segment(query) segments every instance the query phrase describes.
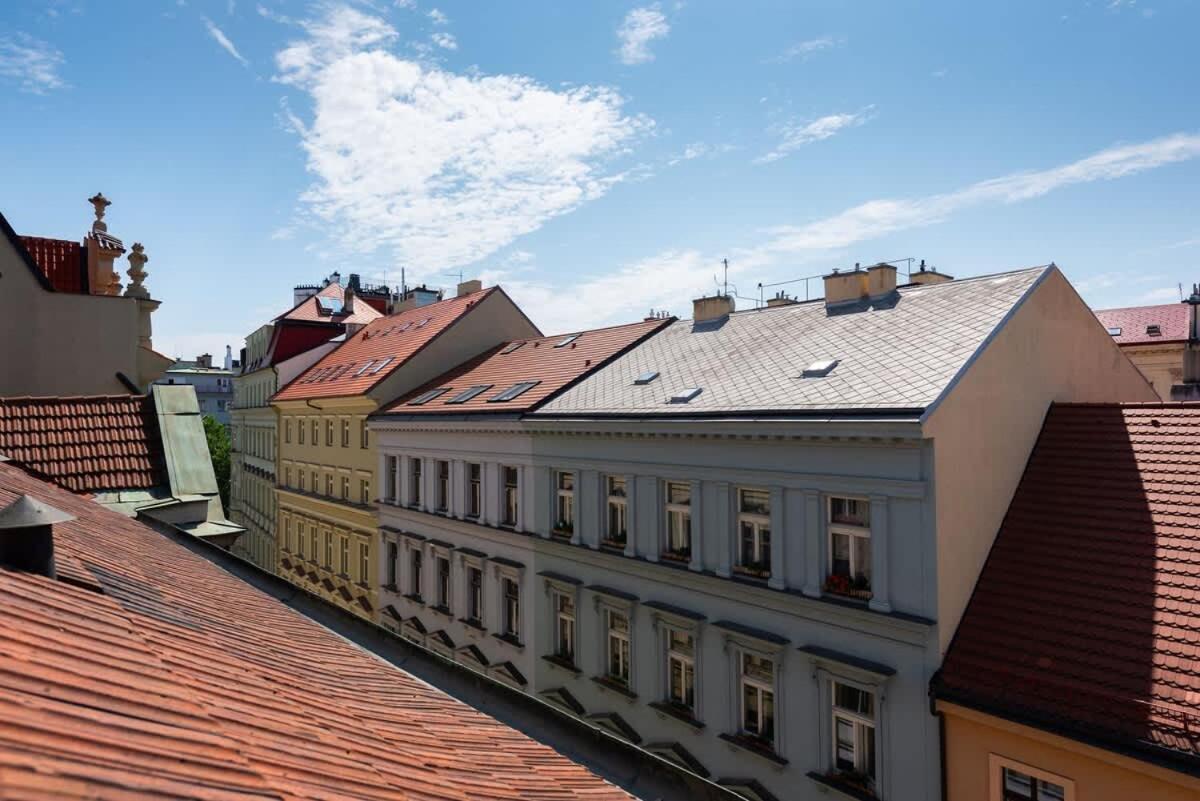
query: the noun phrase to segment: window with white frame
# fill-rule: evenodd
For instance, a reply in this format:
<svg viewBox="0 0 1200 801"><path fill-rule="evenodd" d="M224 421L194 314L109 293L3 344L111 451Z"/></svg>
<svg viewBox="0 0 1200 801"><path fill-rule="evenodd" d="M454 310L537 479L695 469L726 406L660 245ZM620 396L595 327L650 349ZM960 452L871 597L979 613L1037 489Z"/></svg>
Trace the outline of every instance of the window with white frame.
<svg viewBox="0 0 1200 801"><path fill-rule="evenodd" d="M387 483L385 489L385 499L389 502L396 503L396 494L397 480L399 468L399 457L395 456L389 456L387 460Z"/></svg>
<svg viewBox="0 0 1200 801"><path fill-rule="evenodd" d="M668 481L665 487L666 515L666 536L663 555L669 558L682 559L690 559L692 547L691 538L691 483Z"/></svg>
<svg viewBox="0 0 1200 801"><path fill-rule="evenodd" d="M502 470L503 478L503 513L502 524L508 526L517 526L519 511L519 472L516 467L504 466Z"/></svg>
<svg viewBox="0 0 1200 801"><path fill-rule="evenodd" d="M695 704L695 637L690 632L673 628L667 628L667 685L666 702L687 711L689 715L694 714Z"/></svg>
<svg viewBox="0 0 1200 801"><path fill-rule="evenodd" d="M555 471L556 488L554 532L558 534L569 535L573 533L574 519L574 497L575 477L572 471Z"/></svg>
<svg viewBox="0 0 1200 801"><path fill-rule="evenodd" d="M447 512L449 508L450 465L449 461L439 460L436 463L436 483L435 506L436 510L443 513Z"/></svg>
<svg viewBox="0 0 1200 801"><path fill-rule="evenodd" d="M334 493L334 476L331 474L326 474L325 481L325 493L327 497L333 497Z"/></svg>
<svg viewBox="0 0 1200 801"><path fill-rule="evenodd" d="M989 757L989 769L992 774L989 778L990 792L988 801L1075 801L1075 788L1072 780L992 753Z"/></svg>
<svg viewBox="0 0 1200 801"><path fill-rule="evenodd" d="M764 578L769 577L771 568L770 494L767 490L740 488L738 492L738 568L745 573Z"/></svg>
<svg viewBox="0 0 1200 801"><path fill-rule="evenodd" d="M304 423L303 419L298 421L298 444L303 445L305 444L305 437L306 427ZM290 428L290 421L289 426Z"/></svg>
<svg viewBox="0 0 1200 801"><path fill-rule="evenodd" d="M414 457L409 459L410 470L409 471L409 505L414 506L420 506L422 494L422 468L423 460L419 458Z"/></svg>
<svg viewBox="0 0 1200 801"><path fill-rule="evenodd" d="M320 420L315 418L311 420L311 444L315 447L319 446L320 442Z"/></svg>
<svg viewBox="0 0 1200 801"><path fill-rule="evenodd" d="M326 447L332 447L334 443L334 422L332 418L328 418L325 422L326 434Z"/></svg>
<svg viewBox="0 0 1200 801"><path fill-rule="evenodd" d="M444 556L439 556L435 558L437 582L435 602L437 606L443 609L448 609L450 605L451 579L449 558Z"/></svg>
<svg viewBox="0 0 1200 801"><path fill-rule="evenodd" d="M358 582L363 585L369 585L370 581L370 549L368 543L364 542L359 544L359 567Z"/></svg>
<svg viewBox="0 0 1200 801"><path fill-rule="evenodd" d="M847 497L830 497L828 501L828 520L830 560L824 590L830 593L865 600L871 598L871 557L870 508L867 500Z"/></svg>
<svg viewBox="0 0 1200 801"><path fill-rule="evenodd" d="M555 613L554 655L570 664L574 664L575 658L576 628L576 611L574 593L555 590L552 594L554 603Z"/></svg>
<svg viewBox="0 0 1200 801"><path fill-rule="evenodd" d="M371 503L370 489L370 483L368 479L360 479L360 504L367 505Z"/></svg>
<svg viewBox="0 0 1200 801"><path fill-rule="evenodd" d="M630 630L630 618L626 613L611 609L606 609L606 668L605 677L611 681L627 686L630 682L631 645Z"/></svg>
<svg viewBox="0 0 1200 801"><path fill-rule="evenodd" d="M323 566L328 570L332 570L334 566L333 557L333 533L327 530L324 534L324 561Z"/></svg>
<svg viewBox="0 0 1200 801"><path fill-rule="evenodd" d="M481 514L482 502L482 464L472 463L467 467L468 473L467 503L466 516L473 518L479 518Z"/></svg>
<svg viewBox="0 0 1200 801"><path fill-rule="evenodd" d="M607 476L605 480L607 503L606 525L603 539L603 543L624 547L627 540L627 491L626 478L622 476Z"/></svg>
<svg viewBox="0 0 1200 801"><path fill-rule="evenodd" d="M466 571L467 575L467 620L476 625L482 625L483 603L483 573L480 567L468 566Z"/></svg>
<svg viewBox="0 0 1200 801"><path fill-rule="evenodd" d="M348 577L350 568L349 566L350 562L349 551L350 542L349 537L343 536L340 539L340 574Z"/></svg>
<svg viewBox="0 0 1200 801"><path fill-rule="evenodd" d="M773 749L775 740L775 663L771 658L743 651L740 660L740 734L754 739Z"/></svg>
<svg viewBox="0 0 1200 801"><path fill-rule="evenodd" d="M520 635L521 606L520 601L520 585L515 578L505 577L501 580L503 603L502 636L519 641Z"/></svg>
<svg viewBox="0 0 1200 801"><path fill-rule="evenodd" d="M341 447L348 448L350 444L350 420L344 418L341 422Z"/></svg>
<svg viewBox="0 0 1200 801"><path fill-rule="evenodd" d="M365 417L360 420L360 449L367 449L369 445L369 435L368 424Z"/></svg>
<svg viewBox="0 0 1200 801"><path fill-rule="evenodd" d="M839 772L849 775L869 786L874 782L877 775L876 752L876 700L874 692L837 679L832 679L832 767Z"/></svg>
<svg viewBox="0 0 1200 801"><path fill-rule="evenodd" d="M418 600L422 598L422 554L419 547L413 547L410 553L410 596Z"/></svg>
<svg viewBox="0 0 1200 801"><path fill-rule="evenodd" d="M349 476L343 476L341 483L341 497L345 500L350 500L350 480Z"/></svg>
<svg viewBox="0 0 1200 801"><path fill-rule="evenodd" d="M397 570L398 548L395 542L389 542L386 551L387 563L386 568L387 586L391 588L395 588L397 580Z"/></svg>

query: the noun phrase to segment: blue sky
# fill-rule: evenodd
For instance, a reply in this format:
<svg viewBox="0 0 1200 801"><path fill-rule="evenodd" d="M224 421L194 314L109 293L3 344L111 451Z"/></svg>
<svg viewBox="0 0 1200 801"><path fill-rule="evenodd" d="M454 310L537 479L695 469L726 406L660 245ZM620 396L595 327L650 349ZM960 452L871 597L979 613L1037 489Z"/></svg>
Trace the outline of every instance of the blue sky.
<svg viewBox="0 0 1200 801"><path fill-rule="evenodd" d="M659 2L648 3L210 0L15 2L0 7L0 208L21 233L78 238L90 223L88 196L100 189L115 202L107 217L114 234L146 245L149 290L165 303L155 317L155 345L171 355L219 352L289 305L292 284L317 280L335 269L394 282L404 266L410 280L453 286L459 273L502 282L547 332L636 319L652 308L688 315L692 296L711 290L725 257L743 308L759 285L882 260L916 257L958 277L1056 261L1095 307L1176 301L1178 284L1200 280L1200 202L1199 3L1150 0L1050 0L1022 3Z"/></svg>

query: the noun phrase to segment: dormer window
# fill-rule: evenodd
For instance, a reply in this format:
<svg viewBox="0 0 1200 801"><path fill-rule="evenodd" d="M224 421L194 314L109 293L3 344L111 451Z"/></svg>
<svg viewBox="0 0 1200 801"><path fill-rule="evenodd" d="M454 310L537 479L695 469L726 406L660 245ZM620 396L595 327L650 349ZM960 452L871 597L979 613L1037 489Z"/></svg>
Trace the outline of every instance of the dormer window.
<svg viewBox="0 0 1200 801"><path fill-rule="evenodd" d="M1156 324L1150 324L1146 326L1146 334L1149 336L1161 336L1162 333L1160 325Z"/></svg>

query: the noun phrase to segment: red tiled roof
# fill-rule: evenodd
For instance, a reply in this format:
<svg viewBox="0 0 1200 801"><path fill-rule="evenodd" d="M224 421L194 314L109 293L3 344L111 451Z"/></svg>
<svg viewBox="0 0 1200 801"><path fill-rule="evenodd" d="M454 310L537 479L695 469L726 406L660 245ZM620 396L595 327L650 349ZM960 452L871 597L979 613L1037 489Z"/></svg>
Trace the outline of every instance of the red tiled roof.
<svg viewBox="0 0 1200 801"><path fill-rule="evenodd" d="M498 288L493 288L419 307L373 321L298 377L274 396L273 400L292 400L323 397L340 397L361 395L383 380L429 342Z"/></svg>
<svg viewBox="0 0 1200 801"><path fill-rule="evenodd" d="M161 436L150 396L90 396L76 397L0 398L0 452L74 492L145 488L168 485Z"/></svg>
<svg viewBox="0 0 1200 801"><path fill-rule="evenodd" d="M1112 338L1120 345L1161 343L1186 341L1188 337L1189 307L1182 303L1100 310L1094 312L1105 328L1120 328L1122 332ZM1152 335L1147 332L1150 325L1160 326L1161 335Z"/></svg>
<svg viewBox="0 0 1200 801"><path fill-rule="evenodd" d="M27 475L11 465L0 465L0 508L26 493L77 518L54 526L56 564L65 581L0 569L0 791L5 797L75 799L329 799L561 800L614 801L631 797L555 751L435 689L342 638L141 523Z"/></svg>
<svg viewBox="0 0 1200 801"><path fill-rule="evenodd" d="M319 291L276 319L306 322L319 322L351 324L366 324L382 316L378 310L360 298L355 297L352 315L334 315L321 313L317 297L333 298L339 302L344 301L344 287L336 283L330 283Z"/></svg>
<svg viewBox="0 0 1200 801"><path fill-rule="evenodd" d="M86 251L81 243L69 240L27 236L21 236L20 240L37 266L57 291L73 293L87 293Z"/></svg>
<svg viewBox="0 0 1200 801"><path fill-rule="evenodd" d="M472 412L517 412L532 409L557 392L595 370L633 345L670 323L673 317L555 336L526 339L503 344L450 371L385 408L382 414L456 414ZM510 401L499 402L491 400L519 382L538 382ZM455 396L473 386L489 386L487 390L462 403L449 403ZM417 405L409 402L436 389L447 390L430 401ZM571 336L577 337L557 348Z"/></svg>
<svg viewBox="0 0 1200 801"><path fill-rule="evenodd" d="M1191 760L1200 759L1200 404L1147 404L1143 405L1054 405L1050 412L934 687L938 696L1054 730L1077 732L1110 745Z"/></svg>

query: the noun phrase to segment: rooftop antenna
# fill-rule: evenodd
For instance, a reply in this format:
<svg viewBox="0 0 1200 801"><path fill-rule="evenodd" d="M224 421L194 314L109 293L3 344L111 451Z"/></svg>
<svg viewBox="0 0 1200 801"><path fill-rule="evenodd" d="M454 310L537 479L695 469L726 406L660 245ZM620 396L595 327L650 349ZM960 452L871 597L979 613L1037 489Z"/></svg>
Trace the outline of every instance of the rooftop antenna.
<svg viewBox="0 0 1200 801"><path fill-rule="evenodd" d="M458 284L463 284L463 277L464 273L461 269L456 273L454 272L446 274L449 277L454 277L456 276L458 280Z"/></svg>
<svg viewBox="0 0 1200 801"><path fill-rule="evenodd" d="M728 296L728 259L724 258L722 261L724 268L724 282L723 295Z"/></svg>

